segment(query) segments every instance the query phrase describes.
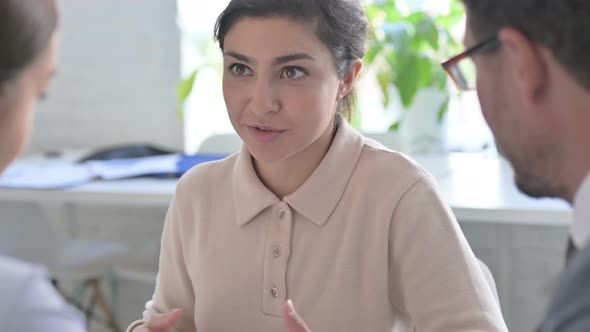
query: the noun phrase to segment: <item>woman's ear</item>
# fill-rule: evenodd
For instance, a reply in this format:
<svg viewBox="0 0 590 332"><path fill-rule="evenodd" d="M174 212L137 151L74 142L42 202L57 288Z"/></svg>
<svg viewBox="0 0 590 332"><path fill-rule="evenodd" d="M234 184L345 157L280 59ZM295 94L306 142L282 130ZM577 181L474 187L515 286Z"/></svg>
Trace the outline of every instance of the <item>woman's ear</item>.
<svg viewBox="0 0 590 332"><path fill-rule="evenodd" d="M363 65L362 60L356 59L350 66L343 80L341 81L338 94L338 100L340 100L346 96L350 92L354 86Z"/></svg>

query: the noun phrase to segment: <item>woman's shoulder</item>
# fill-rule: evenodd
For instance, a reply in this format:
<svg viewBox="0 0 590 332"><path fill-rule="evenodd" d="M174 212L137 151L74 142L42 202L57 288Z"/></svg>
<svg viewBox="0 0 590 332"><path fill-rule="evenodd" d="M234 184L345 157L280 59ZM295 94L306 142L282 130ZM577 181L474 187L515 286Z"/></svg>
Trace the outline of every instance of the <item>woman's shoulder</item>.
<svg viewBox="0 0 590 332"><path fill-rule="evenodd" d="M213 186L218 187L225 181L231 180L239 153L235 153L223 159L197 165L185 173L179 180L177 187L177 192L180 190L185 190L190 188L190 190L200 189L209 190Z"/></svg>
<svg viewBox="0 0 590 332"><path fill-rule="evenodd" d="M410 182L416 182L426 177L430 177L430 174L409 156L401 152L390 149L378 142L368 138L364 138L363 147L363 151L361 155L360 165L361 169L369 174L386 179L390 179L396 181L400 179L404 179Z"/></svg>
<svg viewBox="0 0 590 332"><path fill-rule="evenodd" d="M21 261L11 257L0 255L0 275L2 275L2 281L0 284L0 294L8 294L18 292L23 287L35 279L46 278L46 271L42 267Z"/></svg>
<svg viewBox="0 0 590 332"><path fill-rule="evenodd" d="M16 278L26 277L28 275L40 275L44 274L44 269L36 265L19 260L10 256L0 255L0 273L4 276L8 275L13 276Z"/></svg>

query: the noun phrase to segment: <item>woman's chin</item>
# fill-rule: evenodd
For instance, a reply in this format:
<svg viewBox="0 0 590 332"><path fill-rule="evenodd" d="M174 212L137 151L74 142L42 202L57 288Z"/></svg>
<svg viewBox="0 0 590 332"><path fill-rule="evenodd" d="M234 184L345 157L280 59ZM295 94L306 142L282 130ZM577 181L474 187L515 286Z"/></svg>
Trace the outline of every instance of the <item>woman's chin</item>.
<svg viewBox="0 0 590 332"><path fill-rule="evenodd" d="M260 146L257 144L247 144L246 146L249 152L252 156L254 160L258 162L267 163L273 163L278 162L287 158L287 152L283 149L275 148L268 146Z"/></svg>

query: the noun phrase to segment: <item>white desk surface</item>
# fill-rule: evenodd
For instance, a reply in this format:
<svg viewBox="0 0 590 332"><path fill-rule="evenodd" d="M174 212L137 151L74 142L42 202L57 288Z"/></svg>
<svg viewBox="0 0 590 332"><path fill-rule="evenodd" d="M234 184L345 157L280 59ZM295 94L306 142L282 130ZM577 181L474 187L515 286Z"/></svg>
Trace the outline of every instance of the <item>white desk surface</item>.
<svg viewBox="0 0 590 332"><path fill-rule="evenodd" d="M568 225L572 219L571 209L567 203L558 199L533 199L519 192L514 183L512 169L507 161L495 155L461 154L453 154L444 156L415 156L416 160L437 179L442 196L452 208L458 220L474 222L482 221L491 222L541 223L551 225ZM436 168L445 167L450 170L441 176L436 173Z"/></svg>
<svg viewBox="0 0 590 332"><path fill-rule="evenodd" d="M442 196L449 204L459 220L467 222L487 222L537 224L543 224L560 226L569 224L572 217L571 209L565 202L554 199L532 199L518 192L514 184L511 168L506 161L494 155L464 154L414 156L414 159L437 179ZM20 201L48 203L52 202L121 205L167 206L174 192L177 179L168 179L138 178L114 181L96 181L65 190L36 190L0 189L0 201Z"/></svg>

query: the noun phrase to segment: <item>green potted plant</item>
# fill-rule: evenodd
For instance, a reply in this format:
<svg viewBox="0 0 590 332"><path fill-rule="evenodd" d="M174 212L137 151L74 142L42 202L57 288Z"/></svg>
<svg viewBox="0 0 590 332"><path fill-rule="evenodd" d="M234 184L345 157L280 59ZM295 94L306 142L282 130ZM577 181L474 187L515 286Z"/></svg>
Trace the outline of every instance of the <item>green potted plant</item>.
<svg viewBox="0 0 590 332"><path fill-rule="evenodd" d="M450 0L448 12L437 14L424 9L404 13L405 1L381 0L365 5L371 29L368 48L365 60L369 73L374 73L380 89L384 108L388 111L397 111L397 120L389 126L391 131L401 131L407 122L434 122L439 126L447 112L451 97L447 77L439 64L459 50L459 44L452 35L452 31L464 17L463 8L457 0ZM427 112L432 119L424 119L425 115L415 114L414 120L410 119L413 112L417 113L415 108L417 100L424 91L425 99L437 100L433 103L421 103L421 107L432 109ZM425 133L430 140L441 140L438 133ZM407 142L411 149L416 142ZM418 140L425 138L417 136ZM429 150L422 147L420 150Z"/></svg>

